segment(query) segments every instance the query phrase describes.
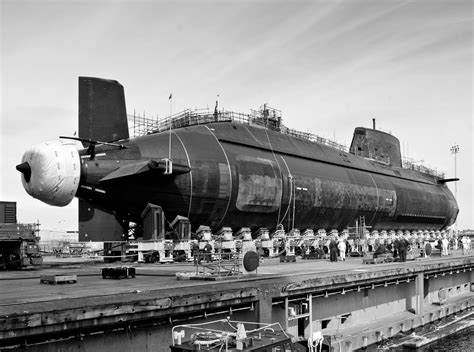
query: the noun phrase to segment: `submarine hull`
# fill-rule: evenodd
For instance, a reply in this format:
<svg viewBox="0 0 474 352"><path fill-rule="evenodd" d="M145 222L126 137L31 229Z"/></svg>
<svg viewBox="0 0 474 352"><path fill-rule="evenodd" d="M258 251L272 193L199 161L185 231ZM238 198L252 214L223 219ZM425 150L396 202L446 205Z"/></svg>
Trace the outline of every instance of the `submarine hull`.
<svg viewBox="0 0 474 352"><path fill-rule="evenodd" d="M235 119L227 112L202 115L185 114L169 121L169 129L130 139L123 86L117 81L91 77L79 77L79 137L63 137L58 141L42 143L27 150L17 170L21 172L23 186L30 195L50 205L65 206L75 197L79 198L79 231L81 240L94 241L124 240L130 222L142 223L141 214L149 203L161 206L169 222L177 215L189 217L193 229L206 224L215 230L224 226L236 229L243 227L266 227L271 229L281 224L286 228L341 229L354 225L358 217L364 217L366 225L378 230L441 230L453 224L458 212L458 206L444 179L433 174L403 168L398 138L378 130L356 127L349 152L324 144L316 135L309 138L282 125L280 115L265 106L260 115L237 114ZM80 140L87 148L77 151L71 140Z"/></svg>
<svg viewBox="0 0 474 352"><path fill-rule="evenodd" d="M188 216L194 229L204 223L215 229L226 225L235 229L245 226L274 228L281 223L286 228L341 229L351 226L361 216L365 217L366 225L379 230L390 229L411 230L426 229L441 230L454 223L457 212L457 204L446 185L438 183L435 177L417 172L388 166L325 146L257 127L228 123L215 123L210 125L192 126L174 130L171 134L171 155L174 163L189 166L189 172L170 176L147 173L103 181L103 177L112 170L118 159L122 163L160 159L168 154L170 135L164 132L130 140L126 158L121 150L98 151L95 160L83 159L82 183L106 192L100 193L81 188L77 197L96 203L102 209L137 221L147 203L160 204L170 222L176 215Z"/></svg>

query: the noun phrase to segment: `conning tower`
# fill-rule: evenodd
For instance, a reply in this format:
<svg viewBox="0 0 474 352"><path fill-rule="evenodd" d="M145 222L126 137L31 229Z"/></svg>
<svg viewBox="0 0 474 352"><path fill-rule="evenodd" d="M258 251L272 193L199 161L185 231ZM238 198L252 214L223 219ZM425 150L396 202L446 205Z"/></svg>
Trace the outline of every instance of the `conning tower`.
<svg viewBox="0 0 474 352"><path fill-rule="evenodd" d="M398 139L390 134L379 130L360 127L356 127L354 133L349 152L354 155L375 160L396 167L402 167L402 164L400 148L400 143Z"/></svg>

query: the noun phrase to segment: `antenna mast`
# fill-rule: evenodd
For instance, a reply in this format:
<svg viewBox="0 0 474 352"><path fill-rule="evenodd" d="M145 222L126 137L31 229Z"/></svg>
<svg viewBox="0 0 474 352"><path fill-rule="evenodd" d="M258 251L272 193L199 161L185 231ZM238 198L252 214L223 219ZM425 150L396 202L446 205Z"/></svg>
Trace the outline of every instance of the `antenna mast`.
<svg viewBox="0 0 474 352"><path fill-rule="evenodd" d="M169 118L169 152L168 157L165 161L165 170L164 175L168 175L172 174L172 169L171 150L171 142L172 134L171 136L172 122L172 93L170 93L169 98L170 109Z"/></svg>

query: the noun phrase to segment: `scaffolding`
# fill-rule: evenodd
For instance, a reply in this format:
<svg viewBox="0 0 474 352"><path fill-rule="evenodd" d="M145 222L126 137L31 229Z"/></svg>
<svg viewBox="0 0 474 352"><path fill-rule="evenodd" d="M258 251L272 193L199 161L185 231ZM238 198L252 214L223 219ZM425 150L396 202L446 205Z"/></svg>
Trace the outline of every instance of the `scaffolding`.
<svg viewBox="0 0 474 352"><path fill-rule="evenodd" d="M265 104L247 114L230 111L216 109L212 112L209 108L205 109L187 109L162 119L154 118L147 118L144 112L142 116L135 113L127 115L129 127L129 133L131 137L138 137L146 135L180 128L213 123L229 122L252 126L257 126L271 130L294 137L325 145L343 152L349 153L349 149L347 146L309 132L304 132L286 127L282 122L282 112ZM412 159L404 157L402 161L402 168L415 171L440 178L444 178L445 174L435 169L427 167ZM390 166L390 158L386 159L376 159L382 163ZM373 155L368 158L374 158Z"/></svg>
<svg viewBox="0 0 474 352"><path fill-rule="evenodd" d="M158 116L155 118L146 118L145 113L142 115L136 114L135 110L133 114L127 114L127 117L129 129L129 134L131 138L134 138L142 136L153 133L158 129L159 123Z"/></svg>
<svg viewBox="0 0 474 352"><path fill-rule="evenodd" d="M365 216L360 216L359 218L355 220L355 226L353 227L347 227L348 233L350 239L363 239L365 238L365 234L368 230L372 228L372 226L368 226L366 225Z"/></svg>
<svg viewBox="0 0 474 352"><path fill-rule="evenodd" d="M433 176L440 178L445 178L445 173L436 169L427 167L428 166L422 165L420 161L416 161L413 159L407 157L403 157L402 160L402 167L405 169L416 171Z"/></svg>
<svg viewBox="0 0 474 352"><path fill-rule="evenodd" d="M282 120L282 114L280 110L268 106L264 104L259 109L253 110L248 114L224 110L194 109L195 110L187 109L162 119L150 119L136 114L128 115L129 127L130 136L136 137L154 133L162 132L179 128L214 123L229 122L253 126L258 126L287 135L323 144L348 153L348 147L333 141L308 132L303 132L291 129L283 125Z"/></svg>

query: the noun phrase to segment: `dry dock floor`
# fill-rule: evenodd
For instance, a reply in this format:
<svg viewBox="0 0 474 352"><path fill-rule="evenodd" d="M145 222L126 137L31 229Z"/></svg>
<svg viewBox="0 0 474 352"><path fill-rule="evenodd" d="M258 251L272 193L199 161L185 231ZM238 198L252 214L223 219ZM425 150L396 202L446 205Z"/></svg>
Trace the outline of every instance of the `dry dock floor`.
<svg viewBox="0 0 474 352"><path fill-rule="evenodd" d="M99 301L104 299L117 298L142 293L153 292L156 296L161 291L167 295L171 291L183 293L201 292L210 291L217 288L244 287L249 281L276 282L286 281L290 283L293 279L320 278L327 278L352 273L374 272L385 270L409 270L423 264L444 262L448 263L455 258L466 258L466 256L448 256L404 262L406 263L362 264L361 257L350 257L346 261L332 262L325 260L303 260L298 258L297 262L280 263L278 258L265 259L258 269L258 274L254 276L243 276L216 282L189 280L177 280L175 273L180 272L194 272L194 267L192 263L147 264L135 263L119 263L107 264L97 260L82 258L45 258L45 264L41 269L17 271L0 271L0 310L5 314L42 311L52 304L57 308L63 304L70 304L74 301L84 299L88 300L93 299ZM105 267L114 267L119 265L136 267L136 278L117 280L102 278L101 269ZM77 283L52 285L40 283L40 275L77 275Z"/></svg>

